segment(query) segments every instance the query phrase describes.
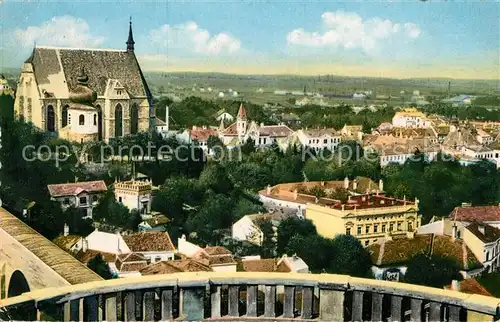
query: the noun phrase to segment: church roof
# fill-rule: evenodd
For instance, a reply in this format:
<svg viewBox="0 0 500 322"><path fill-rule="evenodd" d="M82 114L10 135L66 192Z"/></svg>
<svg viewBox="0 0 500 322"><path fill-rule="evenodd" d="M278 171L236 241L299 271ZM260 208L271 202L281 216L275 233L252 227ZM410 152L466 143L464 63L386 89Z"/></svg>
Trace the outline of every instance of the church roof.
<svg viewBox="0 0 500 322"><path fill-rule="evenodd" d="M115 50L89 49L81 49L50 47L35 47L31 57L26 61L33 64L35 77L39 86L44 88L47 92L62 93L74 90L77 86L77 78L80 68L84 68L88 78L88 87L97 92L97 96L103 96L105 92L108 79L115 79L119 80L129 94L135 97L149 97L149 90L134 53L125 51ZM53 77L53 75L58 75L62 77Z"/></svg>
<svg viewBox="0 0 500 322"><path fill-rule="evenodd" d="M241 102L239 109L237 117L241 119L245 119L247 116L247 112L245 108Z"/></svg>

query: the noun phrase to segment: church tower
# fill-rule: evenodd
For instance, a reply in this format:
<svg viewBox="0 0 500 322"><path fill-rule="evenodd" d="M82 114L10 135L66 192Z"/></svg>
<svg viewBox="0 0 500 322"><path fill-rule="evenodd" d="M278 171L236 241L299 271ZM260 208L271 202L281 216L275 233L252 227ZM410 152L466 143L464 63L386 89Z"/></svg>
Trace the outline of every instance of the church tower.
<svg viewBox="0 0 500 322"><path fill-rule="evenodd" d="M247 115L246 110L241 102L237 116L237 133L240 138L244 136L246 134L247 124Z"/></svg>
<svg viewBox="0 0 500 322"><path fill-rule="evenodd" d="M133 39L132 26L131 18L130 16L129 26L129 30L128 39L126 43L127 45L127 52L134 52L134 45L135 43Z"/></svg>

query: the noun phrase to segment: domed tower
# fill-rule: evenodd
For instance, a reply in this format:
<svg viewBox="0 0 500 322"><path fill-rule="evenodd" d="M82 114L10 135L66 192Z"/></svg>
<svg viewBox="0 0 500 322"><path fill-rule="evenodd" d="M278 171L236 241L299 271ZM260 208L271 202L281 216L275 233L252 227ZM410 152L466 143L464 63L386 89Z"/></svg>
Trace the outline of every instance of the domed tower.
<svg viewBox="0 0 500 322"><path fill-rule="evenodd" d="M76 78L78 84L70 91L69 96L70 104L68 108L67 126L62 129L60 135L67 140L81 142L93 141L98 139L98 112L93 104L97 99L97 93L88 87L88 83L89 79L82 65Z"/></svg>

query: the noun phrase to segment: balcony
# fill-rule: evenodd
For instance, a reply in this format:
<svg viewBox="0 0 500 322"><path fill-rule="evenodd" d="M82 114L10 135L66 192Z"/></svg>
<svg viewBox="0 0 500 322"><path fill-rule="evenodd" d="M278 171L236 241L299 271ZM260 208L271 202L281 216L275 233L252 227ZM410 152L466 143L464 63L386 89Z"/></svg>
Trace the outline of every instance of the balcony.
<svg viewBox="0 0 500 322"><path fill-rule="evenodd" d="M95 282L60 288L50 288L23 294L17 297L0 300L0 320L46 320L51 319L69 321L111 321L120 320L131 321L176 320L199 321L357 321L496 321L499 317L500 299L408 284L350 277L346 275L270 273L210 273L186 273L137 277Z"/></svg>

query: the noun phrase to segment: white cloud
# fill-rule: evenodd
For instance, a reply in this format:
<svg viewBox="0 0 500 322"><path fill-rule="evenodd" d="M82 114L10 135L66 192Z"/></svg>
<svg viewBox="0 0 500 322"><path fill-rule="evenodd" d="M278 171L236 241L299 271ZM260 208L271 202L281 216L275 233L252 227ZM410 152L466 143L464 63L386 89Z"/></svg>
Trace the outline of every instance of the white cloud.
<svg viewBox="0 0 500 322"><path fill-rule="evenodd" d="M421 32L418 26L413 23L406 23L402 26L387 19L383 19L376 17L364 21L357 13L340 11L323 13L321 17L325 30L322 32L309 32L301 28L296 29L290 32L287 37L287 41L289 45L310 47L326 47L351 49L360 48L366 52L370 52L375 49L381 41L386 40L398 34L404 29L406 37L413 39L418 38Z"/></svg>
<svg viewBox="0 0 500 322"><path fill-rule="evenodd" d="M194 22L191 21L184 24L174 26L168 25L164 25L150 32L150 36L153 43L169 49L181 49L196 53L209 54L234 53L241 49L241 41L229 34L224 32L219 33L212 36L209 31L201 28Z"/></svg>
<svg viewBox="0 0 500 322"><path fill-rule="evenodd" d="M89 33L89 25L85 20L66 15L54 17L49 20L44 22L39 26L30 26L25 29L16 29L13 34L16 40L23 46L28 47L32 46L36 42L41 45L56 46L79 47L92 47L99 46L104 41L104 37L94 36Z"/></svg>

